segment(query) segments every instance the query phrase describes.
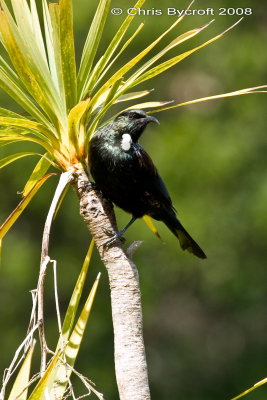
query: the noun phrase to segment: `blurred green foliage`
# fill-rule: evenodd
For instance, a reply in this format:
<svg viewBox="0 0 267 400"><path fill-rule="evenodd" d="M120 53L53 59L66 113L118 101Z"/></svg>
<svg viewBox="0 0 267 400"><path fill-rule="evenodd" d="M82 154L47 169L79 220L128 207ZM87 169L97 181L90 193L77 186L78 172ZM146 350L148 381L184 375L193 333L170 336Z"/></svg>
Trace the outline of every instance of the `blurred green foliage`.
<svg viewBox="0 0 267 400"><path fill-rule="evenodd" d="M267 376L267 320L266 316L267 300L267 175L266 94L256 94L200 104L159 114L160 127L149 127L141 142L151 155L168 187L183 223L208 255L208 261L201 261L189 254L182 253L176 240L163 225L157 224L166 244L162 244L151 234L142 221L137 221L127 233L127 244L139 239L144 241L134 257L139 269L143 298L145 338L153 399L217 400L230 398ZM218 16L219 7L243 8L252 7L253 15L247 17L233 30L217 42L195 54L152 82L155 89L150 99L181 101L267 83L267 51L266 4L259 0L217 0L216 4L207 0L198 0L193 7L199 9L214 7L216 21L196 39L180 48L187 48L224 30L240 17L234 16ZM15 350L25 335L31 307L30 290L36 286L43 225L58 178L53 177L40 192L4 240L0 281L1 375L9 363ZM78 361L78 369L93 380L108 400L118 398L116 387L113 360L113 335L107 275L95 252L89 277L93 280L99 270L103 272L86 337ZM78 201L71 189L53 226L50 255L58 260L59 290L62 312L65 311L89 242L89 234L79 216ZM0 185L1 201L0 217L2 222L20 200L19 194L36 160L22 159L1 171ZM160 16L137 17L135 24L145 21L146 25L128 52L129 58L167 27L175 18L165 14ZM74 0L77 52L79 56L97 2L85 0ZM49 347L55 346L56 321L51 270L48 274L45 298L46 325ZM210 21L210 16L187 16L175 31L181 33ZM184 8L188 2L170 0L164 5L152 0L148 0L145 9ZM102 45L106 46L122 18L110 14ZM246 399L266 400L267 387L262 387ZM11 100L1 94L1 106L17 110ZM131 5L129 1L115 0L111 6L126 9ZM119 227L130 217L117 209ZM8 155L8 147L1 152Z"/></svg>

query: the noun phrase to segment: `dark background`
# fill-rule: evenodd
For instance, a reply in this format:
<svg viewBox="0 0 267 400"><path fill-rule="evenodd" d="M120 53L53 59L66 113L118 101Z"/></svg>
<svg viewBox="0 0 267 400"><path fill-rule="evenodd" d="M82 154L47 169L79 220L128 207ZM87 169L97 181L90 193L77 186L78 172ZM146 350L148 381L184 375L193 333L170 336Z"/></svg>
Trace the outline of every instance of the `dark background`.
<svg viewBox="0 0 267 400"><path fill-rule="evenodd" d="M139 269L144 313L144 330L152 395L152 399L227 400L267 376L267 169L266 94L256 94L211 102L164 112L157 115L161 122L161 126L150 126L142 139L142 144L151 155L167 185L182 222L208 255L208 260L202 261L181 251L177 241L162 224L156 223L166 244L157 240L140 220L126 234L128 244L135 240L144 241L134 257ZM139 88L155 88L155 92L143 100L174 100L178 102L267 83L267 28L267 5L260 0L230 1L199 1L192 7L199 9L214 8L216 21L203 33L172 51L172 56L197 45L227 28L240 17L234 16L218 16L218 7L252 8L254 15L246 17L239 25L220 40L189 57L163 75L144 84ZM25 336L31 309L30 290L36 287L39 264L42 229L58 178L54 176L40 191L4 240L0 276L1 373L9 364L17 347ZM107 399L118 399L114 373L113 354L113 337L108 282L106 272L95 251L86 288L87 293L98 271L103 272L100 285L76 367L96 383L98 390L104 393ZM71 189L53 226L50 255L58 260L59 290L62 314L66 308L90 239L88 232L79 216L78 201ZM1 223L19 202L21 190L37 160L23 159L1 170L0 183L1 203L0 214ZM175 17L163 16L137 17L131 29L144 20L147 24L117 65L133 56L174 21ZM98 1L74 0L75 24L77 55L78 59ZM50 348L55 346L57 334L51 270L48 274L46 289L46 329ZM166 43L185 31L204 24L214 17L204 16L188 16L167 38ZM110 14L102 43L102 50L108 44L122 18ZM171 0L164 5L148 0L144 8L184 8L188 2ZM246 399L263 400L267 399L267 387L261 387ZM1 106L20 111L12 101L1 94ZM111 7L130 7L133 2L114 0ZM128 220L128 216L117 209L118 223L120 227ZM17 152L30 147L21 144ZM39 368L37 355L34 369Z"/></svg>

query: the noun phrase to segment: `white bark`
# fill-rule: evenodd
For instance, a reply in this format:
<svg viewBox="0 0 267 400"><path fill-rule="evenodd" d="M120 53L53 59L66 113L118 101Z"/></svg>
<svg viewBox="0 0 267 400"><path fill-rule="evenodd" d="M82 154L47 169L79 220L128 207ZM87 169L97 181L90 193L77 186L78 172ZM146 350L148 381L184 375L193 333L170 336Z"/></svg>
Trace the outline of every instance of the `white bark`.
<svg viewBox="0 0 267 400"><path fill-rule="evenodd" d="M90 185L86 187L86 183L89 183L88 178L84 170L80 170L75 173L75 180L73 184L77 192L80 199L80 212L94 238L101 258L104 263L108 273L111 293L112 314L114 331L115 363L116 377L120 396L120 400L150 400L150 395L147 372L147 368L143 335L141 300L138 272L136 267L132 261L127 256L122 247L120 241L115 245L107 249L103 249L103 244L110 238L105 231L109 230L113 231L117 229L112 205L102 197L100 193L94 190Z"/></svg>

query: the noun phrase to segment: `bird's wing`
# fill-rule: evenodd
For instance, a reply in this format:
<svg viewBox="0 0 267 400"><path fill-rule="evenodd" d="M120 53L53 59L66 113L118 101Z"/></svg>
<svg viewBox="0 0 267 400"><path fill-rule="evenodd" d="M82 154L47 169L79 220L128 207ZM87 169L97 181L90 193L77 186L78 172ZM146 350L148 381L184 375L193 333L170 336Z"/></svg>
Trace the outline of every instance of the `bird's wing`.
<svg viewBox="0 0 267 400"><path fill-rule="evenodd" d="M151 202L157 208L162 206L175 211L168 191L153 162L149 155L146 152L138 143L135 147L135 152L138 164L139 178L138 180L143 184L144 191L144 195L150 203Z"/></svg>

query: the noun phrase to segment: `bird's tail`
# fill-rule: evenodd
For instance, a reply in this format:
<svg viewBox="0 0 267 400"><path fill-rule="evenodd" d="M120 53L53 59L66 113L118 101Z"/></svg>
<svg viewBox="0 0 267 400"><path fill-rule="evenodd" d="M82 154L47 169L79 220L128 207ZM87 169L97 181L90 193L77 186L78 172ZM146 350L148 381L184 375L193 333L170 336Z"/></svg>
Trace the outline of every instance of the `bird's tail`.
<svg viewBox="0 0 267 400"><path fill-rule="evenodd" d="M167 226L179 240L181 248L188 251L192 253L196 256L202 259L204 259L208 257L206 255L200 247L189 234L182 225L176 217L171 215L169 218L165 219L164 222Z"/></svg>

